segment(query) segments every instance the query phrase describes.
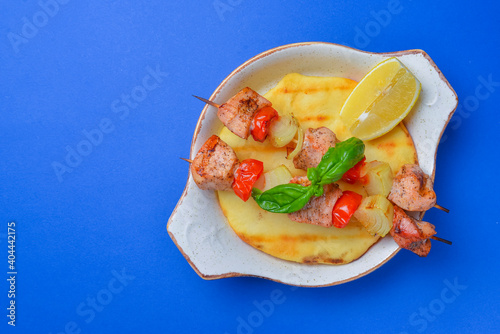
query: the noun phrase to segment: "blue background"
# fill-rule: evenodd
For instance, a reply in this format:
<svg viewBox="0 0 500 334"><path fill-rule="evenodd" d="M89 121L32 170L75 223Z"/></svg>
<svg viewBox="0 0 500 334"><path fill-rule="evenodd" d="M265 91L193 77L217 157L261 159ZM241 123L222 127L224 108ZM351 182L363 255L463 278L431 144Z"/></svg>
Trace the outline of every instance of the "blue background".
<svg viewBox="0 0 500 334"><path fill-rule="evenodd" d="M0 15L0 268L0 327L2 333L246 333L286 332L441 333L500 333L500 289L499 284L498 143L500 92L500 36L499 5L492 1L399 1L398 12L383 16L394 1L243 1L239 0L179 1L69 1L56 7L44 6L51 15L43 14L41 5L52 0L4 2ZM459 96L459 107L447 129L438 152L435 188L441 205L452 209L449 215L433 208L425 217L436 225L441 236L453 241L453 247L436 243L425 260L405 250L375 272L350 283L327 288L296 288L257 278L233 278L206 282L198 277L168 236L165 225L184 188L189 166L178 158L188 156L194 128L203 105L190 95L208 96L231 71L252 56L276 46L303 41L333 42L369 51L382 52L421 48L433 58ZM7 222L16 221L17 250L16 327L7 326ZM89 153L70 170L56 172L53 165L64 164L69 150L73 150L106 121L104 137L95 137L95 146L79 147ZM143 80L151 70L159 72L158 80L146 82L151 87L136 105L121 103L122 95L139 94ZM97 298L97 312L87 304Z"/></svg>

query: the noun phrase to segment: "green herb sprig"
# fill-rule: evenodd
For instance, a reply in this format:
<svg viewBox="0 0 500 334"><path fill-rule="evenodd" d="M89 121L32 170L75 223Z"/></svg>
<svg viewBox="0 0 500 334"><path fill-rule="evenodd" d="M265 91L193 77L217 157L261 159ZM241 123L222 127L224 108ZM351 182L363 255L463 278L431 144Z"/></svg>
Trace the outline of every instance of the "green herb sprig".
<svg viewBox="0 0 500 334"><path fill-rule="evenodd" d="M312 196L321 196L323 193L323 186L337 181L351 168L363 158L365 145L360 139L353 137L337 144L325 153L317 167L307 169L307 176L312 185L306 186L291 183L279 185L263 192L256 188L252 188L252 196L259 206L264 210L275 213L289 213L297 211L303 208L308 202Z"/></svg>

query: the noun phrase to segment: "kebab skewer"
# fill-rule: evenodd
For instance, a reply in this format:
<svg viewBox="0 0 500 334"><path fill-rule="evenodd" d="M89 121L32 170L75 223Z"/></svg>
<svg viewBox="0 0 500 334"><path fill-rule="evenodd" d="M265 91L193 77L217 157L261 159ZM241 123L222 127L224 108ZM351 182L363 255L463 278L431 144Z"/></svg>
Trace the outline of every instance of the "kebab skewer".
<svg viewBox="0 0 500 334"><path fill-rule="evenodd" d="M281 118L272 107L272 103L250 88L245 87L225 103L220 105L212 101L193 95L202 101L218 109L217 114L222 123L232 132L241 138L246 139L251 135L257 141L263 142L270 133L273 137L273 129L280 128L282 129L288 125L293 128L284 141L273 141L273 145L277 147L287 146L288 158L293 160L295 168L306 170L311 167L316 167L329 147L334 147L338 141L335 134L327 128L307 129L304 135L294 119L282 119L279 125L277 121ZM432 188L433 184L429 177L422 171L418 165L406 165L399 171L394 180L389 199L408 211L426 211L433 206L449 214L449 210L436 203L436 195ZM346 177L342 179L349 183L356 182L356 176L351 173L359 171L364 161Z"/></svg>
<svg viewBox="0 0 500 334"><path fill-rule="evenodd" d="M263 171L263 162L253 159L247 159L240 162L233 149L223 141L217 135L212 135L202 146L192 162L190 160L190 168L193 179L199 188L205 190L228 190L233 189L236 195L246 202L251 194L252 187Z"/></svg>
<svg viewBox="0 0 500 334"><path fill-rule="evenodd" d="M249 159L239 162L233 149L214 134L204 144L191 163L191 171L195 182L201 189L214 190L228 190L232 188L239 197L246 201L250 196L253 186L263 171L263 165L260 161ZM336 183L330 183L322 187L322 195L313 198L307 202L304 207L297 211L288 213L288 217L294 221L328 227L335 226L340 228L345 226L361 204L362 196L350 191L341 191ZM370 229L384 237L389 231L400 247L408 249L420 256L426 256L430 249L430 238L451 244L446 240L434 236L435 232L434 226L428 223L417 221L406 215L402 209L394 205L394 213L392 217L392 206L390 203L392 225L386 228L385 232L380 233L381 229ZM304 186L310 186L311 182L306 176L293 178L289 183ZM310 155L309 164L317 165L314 161L314 155ZM387 201L383 195L378 196Z"/></svg>
<svg viewBox="0 0 500 334"><path fill-rule="evenodd" d="M251 133L255 141L264 141L268 135L270 121L274 118L279 116L275 109L271 107L272 103L256 92L249 87L245 87L225 103L220 105L206 99L197 96L193 96L212 106L217 107L217 116L226 127L237 136L243 139L247 139Z"/></svg>
<svg viewBox="0 0 500 334"><path fill-rule="evenodd" d="M394 210L396 211L390 231L397 243L403 248L418 250L414 252L424 257L430 248L430 241L424 241L431 238L448 243L448 241L434 236L435 232L429 223L419 222L406 215L400 207L409 211L425 211L435 206L445 211L449 211L437 205L432 183L429 177L416 165L404 165L390 184L389 200L396 204ZM254 91L246 87L221 106L209 100L194 96L218 109L218 117L229 130L245 140L251 133L255 140L264 141L269 133L269 128L272 120L279 117L276 111L271 107L271 103ZM216 136L212 136L202 148L191 165L193 177L200 188L207 187L216 190L228 190L234 184L239 167L237 158L231 148ZM338 227L345 226L360 204L362 197L358 194L347 191L343 193L335 183L322 188L323 195L313 198L301 209L288 214L290 219L299 222L316 224L327 227L334 225ZM287 151L295 151L293 161L296 168L305 170L316 167L330 147L334 147L338 141L334 133L323 126L317 129L308 129L303 137L297 140L297 148L287 147ZM343 180L352 183L360 179L360 171L365 164L364 159L344 174ZM246 185L241 198L247 200L253 185L258 177L255 172L251 172L252 178L251 185ZM212 175L209 171L222 165L222 175ZM290 182L301 184L311 182L303 177ZM415 247L416 238L421 240L422 247ZM388 201L384 198L375 198L379 202L383 200ZM412 243L407 241L408 237L412 237ZM389 232L387 227L383 235ZM396 231L407 231L402 234ZM335 206L338 212L335 216ZM388 207L393 205L384 203Z"/></svg>
<svg viewBox="0 0 500 334"><path fill-rule="evenodd" d="M234 134L243 139L247 139L251 135L254 140L259 142L263 142L268 138L273 146L278 148L287 146L288 159L293 159L301 149L304 134L296 119L291 115L279 115L270 102L258 93L247 87L245 87L225 103L219 105L212 101L193 95L193 96L210 105L217 108L217 115L220 121ZM289 145L293 147L295 143L295 148L290 149Z"/></svg>

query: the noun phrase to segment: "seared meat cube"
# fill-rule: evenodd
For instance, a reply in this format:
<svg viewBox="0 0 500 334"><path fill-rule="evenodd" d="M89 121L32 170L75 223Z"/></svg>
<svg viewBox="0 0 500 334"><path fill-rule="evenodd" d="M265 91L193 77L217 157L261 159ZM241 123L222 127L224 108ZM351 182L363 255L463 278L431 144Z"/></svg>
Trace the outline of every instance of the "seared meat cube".
<svg viewBox="0 0 500 334"><path fill-rule="evenodd" d="M219 107L217 115L222 122L231 132L244 139L248 139L251 124L255 114L261 108L273 105L269 101L250 88L246 87L239 92L225 103Z"/></svg>
<svg viewBox="0 0 500 334"><path fill-rule="evenodd" d="M393 226L390 231L390 232L397 244L401 247L409 250L422 257L426 257L431 248L431 242L429 238L436 234L434 225L427 222L419 221L407 215L402 209L397 206L394 206L394 211Z"/></svg>
<svg viewBox="0 0 500 334"><path fill-rule="evenodd" d="M291 183L298 184L304 186L310 186L312 183L308 178L307 176L295 176L288 182Z"/></svg>
<svg viewBox="0 0 500 334"><path fill-rule="evenodd" d="M429 176L425 174L419 166L415 164L408 164L403 166L394 178L392 187L388 199L405 210L412 211L425 211L433 207L436 203L436 195L433 189L433 183Z"/></svg>
<svg viewBox="0 0 500 334"><path fill-rule="evenodd" d="M318 225L325 227L330 227L333 225L332 218L332 213L333 207L342 194L342 192L337 184L329 184L324 186L324 195L317 197L313 197L301 210L288 214L288 216L291 220L302 223L306 223Z"/></svg>
<svg viewBox="0 0 500 334"><path fill-rule="evenodd" d="M234 172L238 165L238 159L233 149L217 136L213 135L206 141L197 154L191 164L191 172L194 180L200 189L209 190L226 190L230 189L234 179Z"/></svg>
<svg viewBox="0 0 500 334"><path fill-rule="evenodd" d="M336 135L329 129L325 127L321 127L316 129L309 128L305 133L303 143L301 150L293 160L295 168L300 169L307 170L307 168L317 167L323 156L327 152L330 147L334 147L337 141Z"/></svg>

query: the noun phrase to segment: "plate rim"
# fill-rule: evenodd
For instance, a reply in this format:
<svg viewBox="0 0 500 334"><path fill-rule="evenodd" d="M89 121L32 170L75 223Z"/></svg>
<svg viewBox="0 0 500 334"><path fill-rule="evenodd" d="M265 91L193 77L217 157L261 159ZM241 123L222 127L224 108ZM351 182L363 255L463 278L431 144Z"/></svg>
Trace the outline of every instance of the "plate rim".
<svg viewBox="0 0 500 334"><path fill-rule="evenodd" d="M212 101L220 92L224 88L228 81L249 65L259 60L272 54L289 48L316 45L328 45L352 50L356 52L372 55L391 56L399 56L415 54L420 54L425 58L438 74L440 79L444 82L452 93L455 101L453 109L449 112L448 117L439 135L434 156L434 161L436 162L438 148L443 134L447 126L458 106L458 97L455 91L439 68L428 54L423 49L413 49L389 52L370 52L335 43L327 42L299 42L284 45L273 48L260 53L252 57L240 65L229 74L224 79L216 88L209 98ZM337 285L352 281L369 274L382 266L395 256L402 249L399 247L385 259L375 266L354 276L338 281L330 283L315 285L306 285L289 283L273 278L252 274L246 274L235 272L229 272L215 275L205 274L200 271L191 259L188 254L186 254L169 228L178 209L187 195L189 186L190 174L188 173L186 184L182 194L168 220L166 228L169 235L172 240L194 271L204 280L212 280L233 277L256 277L292 286L303 287L325 287ZM206 116L209 106L205 105L198 119L192 139L190 150L190 159L194 156L194 149L197 138L201 130L201 125ZM436 163L434 164L431 176L433 182L435 178ZM424 211L421 215L423 218Z"/></svg>

